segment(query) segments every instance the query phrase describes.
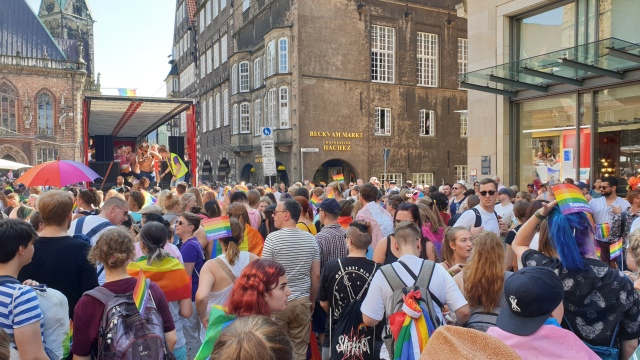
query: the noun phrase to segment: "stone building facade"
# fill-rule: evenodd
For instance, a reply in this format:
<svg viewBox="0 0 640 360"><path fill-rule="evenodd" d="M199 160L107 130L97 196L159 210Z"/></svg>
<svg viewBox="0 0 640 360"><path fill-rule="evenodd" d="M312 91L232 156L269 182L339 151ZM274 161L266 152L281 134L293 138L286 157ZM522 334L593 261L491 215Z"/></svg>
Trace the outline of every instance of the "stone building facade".
<svg viewBox="0 0 640 360"><path fill-rule="evenodd" d="M24 0L3 2L3 13L0 18L0 32L5 34L4 41L0 45L0 158L33 165L59 158L80 161L84 159L80 146L83 134L82 129L82 96L85 91L99 92L99 85L87 80L87 65L84 48L81 44L69 45L66 49L53 37Z"/></svg>
<svg viewBox="0 0 640 360"><path fill-rule="evenodd" d="M179 72L181 96L188 96L192 89L197 89L199 138L199 168L203 170L203 179L266 183L270 180L291 183L302 179L329 182L332 175L343 173L346 181L374 176L384 178L383 148L391 148L386 167L388 178L425 184L438 184L459 179L469 180L466 167L466 91L458 88L458 73L466 71L466 19L457 17L454 9L455 1L443 0L438 1L326 0L247 0L241 1L205 0L196 2L193 25L196 37L192 49L195 53ZM271 127L274 131L278 177L263 177L260 128ZM185 88L182 81L191 65L195 70L195 79Z"/></svg>

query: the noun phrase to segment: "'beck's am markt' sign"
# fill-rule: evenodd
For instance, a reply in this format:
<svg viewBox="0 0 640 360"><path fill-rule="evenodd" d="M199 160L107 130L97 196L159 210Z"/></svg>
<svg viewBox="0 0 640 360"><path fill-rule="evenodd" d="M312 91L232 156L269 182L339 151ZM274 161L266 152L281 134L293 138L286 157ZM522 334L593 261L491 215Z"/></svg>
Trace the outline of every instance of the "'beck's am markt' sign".
<svg viewBox="0 0 640 360"><path fill-rule="evenodd" d="M339 139L354 139L363 138L363 133L349 132L336 132L314 131L310 131L310 137L319 137ZM326 151L351 151L351 141L342 141L323 141L322 149Z"/></svg>

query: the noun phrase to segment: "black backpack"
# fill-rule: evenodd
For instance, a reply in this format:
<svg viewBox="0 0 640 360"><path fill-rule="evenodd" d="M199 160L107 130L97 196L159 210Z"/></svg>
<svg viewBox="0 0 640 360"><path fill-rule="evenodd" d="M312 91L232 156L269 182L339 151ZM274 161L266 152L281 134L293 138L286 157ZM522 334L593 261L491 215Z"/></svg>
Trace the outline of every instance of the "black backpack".
<svg viewBox="0 0 640 360"><path fill-rule="evenodd" d="M108 227L113 226L109 221L106 221L97 225L86 234L82 233L83 226L87 216L84 216L78 219L77 219L73 237L80 240L85 242L91 245L91 238L104 229Z"/></svg>
<svg viewBox="0 0 640 360"><path fill-rule="evenodd" d="M348 288L348 293L350 300L341 310L338 321L333 331L330 330L330 360L355 359L366 360L379 358L379 352L376 354L376 340L375 327L368 327L364 324L361 310L362 298L368 288L377 268L376 263L372 272L365 285L357 296L352 291L350 283L345 278L345 282ZM343 274L345 273L339 258L338 263ZM328 314L330 320L333 314Z"/></svg>
<svg viewBox="0 0 640 360"><path fill-rule="evenodd" d="M475 216L474 227L480 227L482 224L482 219L479 210L474 207L475 208L468 209L466 210L462 213L458 213L453 217L450 220L447 225L451 227L453 227L461 215L465 212L470 211L474 212ZM494 215L496 216L496 219L498 219L498 215L496 211L494 211Z"/></svg>

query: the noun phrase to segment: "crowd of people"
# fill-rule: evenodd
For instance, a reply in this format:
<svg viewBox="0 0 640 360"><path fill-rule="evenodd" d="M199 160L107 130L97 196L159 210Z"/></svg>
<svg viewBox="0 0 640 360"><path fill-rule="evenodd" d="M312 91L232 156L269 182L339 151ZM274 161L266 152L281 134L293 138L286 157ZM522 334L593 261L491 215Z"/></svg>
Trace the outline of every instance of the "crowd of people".
<svg viewBox="0 0 640 360"><path fill-rule="evenodd" d="M211 184L189 187L180 175L184 164L176 158L171 189L154 189L156 170L144 167L145 156L174 157L166 150L141 147L135 184L127 185L123 175L107 193L74 185L61 189L23 186L12 179L3 181L0 201L0 351L24 359L158 358L167 359L349 359L480 358L567 359L630 358L637 349L640 335L640 192L632 190L619 198L616 178L599 179L594 187L568 179L564 182L582 194L588 211L566 213L558 204L552 185L534 182L524 191L502 185L499 178L489 178L470 184L458 182L437 187L382 181L333 182L318 187L307 181L290 185ZM230 235L214 240L207 236L206 220L229 217ZM123 161L133 161L126 148L117 150ZM127 330L144 321L144 334Z"/></svg>

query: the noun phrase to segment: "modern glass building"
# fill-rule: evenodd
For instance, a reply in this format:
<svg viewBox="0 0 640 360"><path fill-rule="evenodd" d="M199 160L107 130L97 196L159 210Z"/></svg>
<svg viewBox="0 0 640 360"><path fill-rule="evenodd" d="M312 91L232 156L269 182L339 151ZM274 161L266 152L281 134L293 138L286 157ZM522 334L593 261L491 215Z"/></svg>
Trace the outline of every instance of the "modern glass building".
<svg viewBox="0 0 640 360"><path fill-rule="evenodd" d="M522 188L536 177L548 181L570 178L588 181L601 177L613 176L623 182L640 171L640 32L636 30L636 22L640 17L640 6L634 0L578 0L560 1L524 0L499 1L495 0L473 0L459 6L458 13L465 13L468 20L469 54L469 72L460 76L461 86L470 90L468 97L469 134L468 161L470 172L476 170L478 178L496 174L501 176L504 184L517 184Z"/></svg>

